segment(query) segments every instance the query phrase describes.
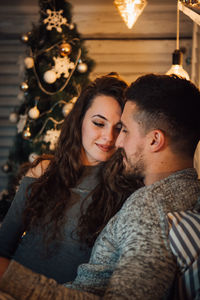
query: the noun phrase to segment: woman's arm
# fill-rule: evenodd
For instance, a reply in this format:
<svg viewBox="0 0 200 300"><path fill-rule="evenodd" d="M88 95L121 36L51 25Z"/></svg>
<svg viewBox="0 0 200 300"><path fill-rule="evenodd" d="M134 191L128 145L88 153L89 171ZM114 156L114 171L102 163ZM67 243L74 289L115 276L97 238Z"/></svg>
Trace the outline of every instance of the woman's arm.
<svg viewBox="0 0 200 300"><path fill-rule="evenodd" d="M5 257L0 257L0 279L4 273L8 267L8 266L10 263L10 259L4 258Z"/></svg>
<svg viewBox="0 0 200 300"><path fill-rule="evenodd" d="M13 201L0 227L0 257L2 257L6 259L11 259L16 250L20 241L22 235L25 230L24 228L22 216L25 204L26 196L26 190L29 184L31 184L34 180L34 179L26 177L22 179L22 181ZM1 263L5 265L5 261Z"/></svg>
<svg viewBox="0 0 200 300"><path fill-rule="evenodd" d="M36 178L38 178L42 175L43 175L47 168L50 162L50 160L44 160L40 162L36 167L32 168L30 168L27 172L25 176Z"/></svg>
<svg viewBox="0 0 200 300"><path fill-rule="evenodd" d="M55 280L48 278L41 274L36 273L14 261L12 261L9 267L0 281L0 300L1 300L1 293L5 294L7 293L16 299L25 300L35 300L39 299L48 300L61 300L65 299L72 300L100 300L101 298L96 295L85 292L80 291L67 288L62 285L58 284Z"/></svg>

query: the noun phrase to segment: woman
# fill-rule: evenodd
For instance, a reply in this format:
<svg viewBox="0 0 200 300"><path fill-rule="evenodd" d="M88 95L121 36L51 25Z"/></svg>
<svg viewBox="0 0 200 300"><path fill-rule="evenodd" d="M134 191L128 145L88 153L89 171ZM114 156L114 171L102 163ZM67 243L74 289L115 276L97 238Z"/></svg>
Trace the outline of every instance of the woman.
<svg viewBox="0 0 200 300"><path fill-rule="evenodd" d="M78 265L89 260L92 246L96 238L111 217L119 210L127 196L138 186L129 186L122 176L122 164L120 152L115 154L115 141L121 128L120 119L124 101L123 92L127 84L114 74L98 78L83 91L70 114L65 119L54 156L44 156L36 161L23 179L18 192L5 218L0 231L0 270L5 268L10 257L34 271L55 279L59 283L71 281L75 278Z"/></svg>

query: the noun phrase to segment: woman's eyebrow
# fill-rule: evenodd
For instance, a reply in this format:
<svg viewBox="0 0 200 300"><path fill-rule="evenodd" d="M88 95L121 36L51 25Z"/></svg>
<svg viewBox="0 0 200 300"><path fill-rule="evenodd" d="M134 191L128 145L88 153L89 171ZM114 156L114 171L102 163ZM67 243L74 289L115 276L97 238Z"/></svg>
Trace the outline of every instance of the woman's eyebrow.
<svg viewBox="0 0 200 300"><path fill-rule="evenodd" d="M98 117L103 119L107 121L107 120L108 119L103 116L99 114L95 114L97 115L93 115L92 117Z"/></svg>

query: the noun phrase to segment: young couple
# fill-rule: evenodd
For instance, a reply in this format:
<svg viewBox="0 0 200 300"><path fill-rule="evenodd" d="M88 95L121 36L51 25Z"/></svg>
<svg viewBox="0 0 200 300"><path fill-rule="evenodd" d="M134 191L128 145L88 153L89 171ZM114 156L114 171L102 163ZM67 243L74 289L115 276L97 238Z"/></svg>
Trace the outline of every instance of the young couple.
<svg viewBox="0 0 200 300"><path fill-rule="evenodd" d="M176 297L181 297L181 288L178 292L179 284L184 276L184 271L192 267L196 256L192 261L190 254L181 265L177 250L177 242L173 236L174 231L179 231L181 224L191 216L196 220L197 228L199 223L199 215L191 211L195 209L199 211L200 183L193 165L193 155L200 136L200 92L190 81L174 76L148 74L139 78L127 88L125 83L115 75L105 76L96 80L82 92L72 111L65 120L54 157L43 160L32 168L25 177L1 228L0 239L0 261L2 277L0 281L1 299L77 299L168 299L173 299L175 286ZM200 288L196 278L193 287L185 285L185 295L191 298L189 293L198 294ZM54 278L61 283L73 280L73 282L61 285L41 274ZM71 272L72 267L80 264L75 280L75 270ZM25 201L25 189L32 182ZM140 188L140 181L135 178L142 178L145 186ZM87 262L93 243L94 244L88 264ZM123 108L123 98L127 99ZM115 147L119 149L114 155Z"/></svg>

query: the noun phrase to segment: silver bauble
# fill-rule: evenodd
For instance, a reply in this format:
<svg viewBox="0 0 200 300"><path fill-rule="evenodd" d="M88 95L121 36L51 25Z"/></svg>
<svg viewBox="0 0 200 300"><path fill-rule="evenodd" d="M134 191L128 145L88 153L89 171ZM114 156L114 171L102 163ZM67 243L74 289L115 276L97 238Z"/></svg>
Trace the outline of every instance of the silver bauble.
<svg viewBox="0 0 200 300"><path fill-rule="evenodd" d="M33 68L34 64L34 59L31 57L26 57L24 60L25 65L27 69Z"/></svg>
<svg viewBox="0 0 200 300"><path fill-rule="evenodd" d="M44 80L49 84L54 83L56 80L57 79L55 71L51 70L49 70L45 72L44 75Z"/></svg>
<svg viewBox="0 0 200 300"><path fill-rule="evenodd" d="M77 69L80 73L84 73L87 72L88 68L87 64L82 62L78 64Z"/></svg>
<svg viewBox="0 0 200 300"><path fill-rule="evenodd" d="M17 122L19 118L18 114L16 112L12 112L9 116L9 119L11 123L17 123Z"/></svg>
<svg viewBox="0 0 200 300"><path fill-rule="evenodd" d="M33 154L32 152L29 156L29 162L31 162L32 163L36 158L37 160L38 155L39 154L37 154L33 152Z"/></svg>
<svg viewBox="0 0 200 300"><path fill-rule="evenodd" d="M30 109L28 113L29 117L33 119L37 119L39 117L40 113L40 112L37 107L38 106L34 106L34 107Z"/></svg>

